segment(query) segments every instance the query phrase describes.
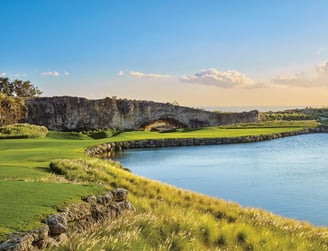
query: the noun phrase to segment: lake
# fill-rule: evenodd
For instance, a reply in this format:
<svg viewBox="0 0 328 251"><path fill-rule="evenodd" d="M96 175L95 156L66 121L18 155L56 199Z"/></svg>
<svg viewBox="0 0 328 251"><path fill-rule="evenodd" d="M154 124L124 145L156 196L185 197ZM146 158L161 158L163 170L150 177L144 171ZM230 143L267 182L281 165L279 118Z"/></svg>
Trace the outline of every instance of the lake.
<svg viewBox="0 0 328 251"><path fill-rule="evenodd" d="M129 150L119 153L117 157L122 165L132 170L135 174L168 183L178 187L191 190L238 203L244 206L262 208L280 215L307 221L315 225L328 225L328 134L308 134L258 143L205 146L177 147L137 150Z"/></svg>

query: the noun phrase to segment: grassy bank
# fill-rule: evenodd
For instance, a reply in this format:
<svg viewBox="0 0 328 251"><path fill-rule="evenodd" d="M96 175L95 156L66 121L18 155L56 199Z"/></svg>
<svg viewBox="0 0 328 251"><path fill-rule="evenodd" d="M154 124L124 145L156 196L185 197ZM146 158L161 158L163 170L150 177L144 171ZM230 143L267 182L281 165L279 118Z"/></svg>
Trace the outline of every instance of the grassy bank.
<svg viewBox="0 0 328 251"><path fill-rule="evenodd" d="M327 246L327 229L320 229L295 221L291 221L256 209L243 209L237 205L194 193L180 190L170 186L135 176L101 160L92 160L83 154L84 149L89 146L111 141L146 139L210 137L230 137L278 133L303 129L302 126L287 127L239 128L230 129L224 128L204 128L196 130L183 130L167 133L136 131L107 134L99 139L93 139L89 136L81 133L65 133L49 132L46 137L40 138L0 140L0 185L1 193L0 216L2 240L6 234L13 231L24 231L37 226L46 215L54 212L65 204L79 199L85 195L102 191L104 186L95 185L94 181L101 181L106 188L125 187L130 191L130 198L137 208L137 213L117 220L121 224L107 223L94 231L80 236L75 236L64 248L68 250L102 250L143 250L141 246L148 250L193 250L219 249L248 250L287 250L296 250L296 246L303 250L324 250ZM54 163L63 170L65 177L49 173L49 163L54 159L71 159ZM75 173L66 172L76 164L75 159L81 159ZM81 171L81 166L89 167Z"/></svg>
<svg viewBox="0 0 328 251"><path fill-rule="evenodd" d="M99 160L56 160L51 163L56 170L72 181L100 181L109 188L124 187L130 191L130 199L137 209L137 213L126 216L106 223L81 235L76 235L64 246L57 250L171 250L328 250L328 230L324 228L315 228L308 224L283 218L258 209L243 208L236 204L188 191L181 190L162 183L139 177L131 173L118 168L116 163L109 163Z"/></svg>

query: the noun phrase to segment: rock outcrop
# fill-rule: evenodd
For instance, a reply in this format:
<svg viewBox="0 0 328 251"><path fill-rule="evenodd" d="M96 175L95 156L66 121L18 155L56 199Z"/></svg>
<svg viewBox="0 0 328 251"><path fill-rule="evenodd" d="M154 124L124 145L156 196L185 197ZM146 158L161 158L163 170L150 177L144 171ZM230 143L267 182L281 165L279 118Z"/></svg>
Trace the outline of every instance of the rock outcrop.
<svg viewBox="0 0 328 251"><path fill-rule="evenodd" d="M5 242L0 244L0 251L26 251L35 250L57 246L67 241L71 232L74 231L81 231L86 229L98 222L115 217L121 214L126 210L136 211L134 207L127 199L128 193L126 189L120 188L102 195L95 196L95 195L85 198L83 202L71 205L62 212L50 216L41 227L27 233L17 233L13 234L12 238Z"/></svg>
<svg viewBox="0 0 328 251"><path fill-rule="evenodd" d="M113 128L122 130L127 129L138 129L159 120L168 121L180 127L195 128L195 127L212 126L237 123L255 122L259 120L259 112L255 111L239 113L219 113L206 111L192 108L173 105L169 103L160 103L148 101L141 101L122 99L108 98L96 100L89 100L85 98L73 97L52 97L34 98L26 100L25 103L28 109L28 116L24 122L45 126L51 130L64 131L90 129L106 129Z"/></svg>

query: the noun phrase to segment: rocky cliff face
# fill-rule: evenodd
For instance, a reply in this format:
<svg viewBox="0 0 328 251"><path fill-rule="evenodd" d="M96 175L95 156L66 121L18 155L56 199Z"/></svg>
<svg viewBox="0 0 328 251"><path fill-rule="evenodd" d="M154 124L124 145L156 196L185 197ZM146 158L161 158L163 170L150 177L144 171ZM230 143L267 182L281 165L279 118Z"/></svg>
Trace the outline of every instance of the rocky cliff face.
<svg viewBox="0 0 328 251"><path fill-rule="evenodd" d="M95 129L116 128L121 130L128 129L137 129L158 120L167 120L183 127L191 128L205 126L213 126L236 123L255 122L259 120L259 115L258 111L245 112L241 113L217 113L186 107L177 106L167 103L159 103L148 101L142 101L108 98L96 100L89 100L85 98L73 97L53 97L35 98L26 100L26 105L28 109L28 115L25 122L45 126L50 129L59 131L89 129Z"/></svg>

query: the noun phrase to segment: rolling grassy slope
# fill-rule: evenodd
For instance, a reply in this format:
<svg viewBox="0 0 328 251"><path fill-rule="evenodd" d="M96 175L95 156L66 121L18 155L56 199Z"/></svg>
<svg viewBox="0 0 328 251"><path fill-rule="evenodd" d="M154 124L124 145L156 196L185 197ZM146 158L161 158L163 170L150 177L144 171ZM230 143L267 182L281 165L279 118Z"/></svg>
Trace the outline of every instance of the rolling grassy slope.
<svg viewBox="0 0 328 251"><path fill-rule="evenodd" d="M217 128L204 128L196 130L184 130L168 133L138 131L124 132L108 137L109 133L103 138L95 140L85 135L77 133L65 133L49 132L47 137L35 139L20 139L0 140L0 188L1 192L0 217L0 238L4 238L7 233L14 231L30 229L40 224L40 220L66 203L74 201L87 194L100 192L103 188L92 184L96 180L102 180L106 188L125 187L130 191L130 198L137 207L138 211L137 215L130 215L121 220L121 225L107 223L96 231L79 236L75 236L64 248L68 250L86 250L89 246L91 250L98 250L102 247L108 250L129 250L140 250L142 246L149 250L193 250L219 249L240 250L285 250L278 247L286 248L290 246L290 250L296 250L297 245L302 250L322 250L326 248L328 235L327 229L318 229L306 224L284 219L259 210L251 209L242 209L237 205L194 193L183 191L167 185L141 178L117 168L100 160L92 160L83 154L84 149L89 146L111 141L170 138L214 137L229 137L268 134L299 130L304 127L296 127L231 129ZM49 173L49 162L54 159L69 159L69 165L73 165L76 158L91 164L90 172L81 176L85 184L75 184L75 174L67 175L70 180ZM121 238L125 238L126 242L120 242ZM21 204L25 197L26 203ZM59 167L64 162L58 162Z"/></svg>

